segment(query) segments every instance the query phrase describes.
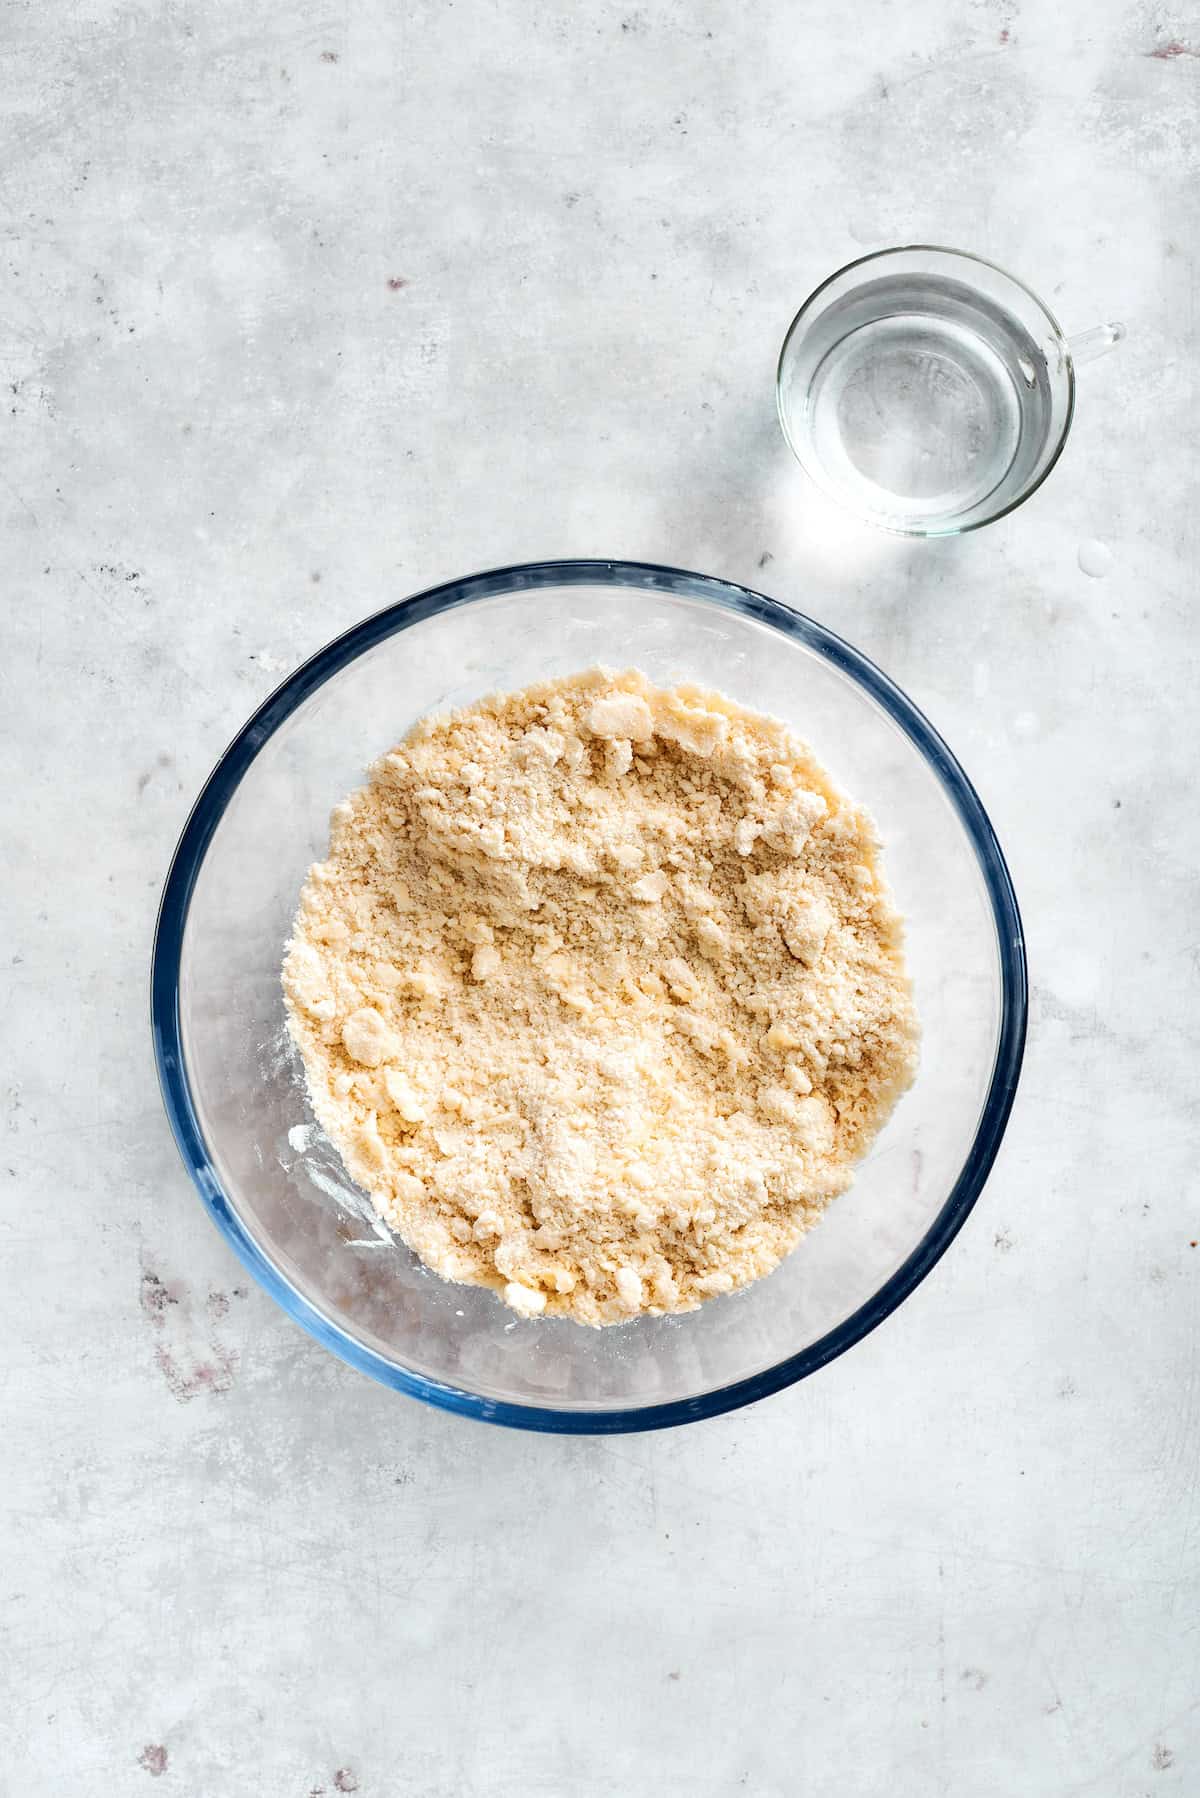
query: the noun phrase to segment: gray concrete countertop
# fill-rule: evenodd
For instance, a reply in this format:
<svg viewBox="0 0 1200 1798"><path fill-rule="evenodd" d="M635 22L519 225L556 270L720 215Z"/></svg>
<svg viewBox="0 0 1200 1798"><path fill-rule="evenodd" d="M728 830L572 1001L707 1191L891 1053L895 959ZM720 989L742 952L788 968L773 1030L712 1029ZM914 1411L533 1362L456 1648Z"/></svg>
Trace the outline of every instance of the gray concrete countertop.
<svg viewBox="0 0 1200 1798"><path fill-rule="evenodd" d="M1197 292L1200 36L1184 5L946 0L804 9L782 0L584 0L576 8L438 0L11 0L0 23L3 682L3 1112L0 1792L465 1798L727 1798L1134 1798L1200 1791L1196 1091L1197 1050ZM243 1274L189 1187L161 1114L147 1032L147 969L159 884L191 800L226 739L287 669L341 628L404 592L492 564L577 553L670 561L761 587L847 634L927 709L977 783L1008 853L1028 926L1034 1006L1024 1084L995 1175L963 1234L914 1298L847 1358L761 1407L676 1433L599 1441L513 1435L431 1412L354 1375L294 1327ZM771 373L782 329L812 283L863 249L915 238L972 247L1027 277L1072 329L1122 317L1128 342L1082 377L1076 429L1061 466L1025 509L967 540L912 546L822 523L776 430ZM1078 559L1094 538L1113 556L1099 580Z"/></svg>

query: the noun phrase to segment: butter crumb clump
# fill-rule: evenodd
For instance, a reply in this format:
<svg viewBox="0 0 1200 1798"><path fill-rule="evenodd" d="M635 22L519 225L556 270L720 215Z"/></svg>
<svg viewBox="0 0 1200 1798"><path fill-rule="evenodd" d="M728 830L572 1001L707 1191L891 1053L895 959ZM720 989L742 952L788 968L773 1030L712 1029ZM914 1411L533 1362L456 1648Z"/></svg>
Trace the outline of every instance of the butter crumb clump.
<svg viewBox="0 0 1200 1798"><path fill-rule="evenodd" d="M289 1027L303 1059L315 1114L382 1216L429 1267L447 1279L490 1286L521 1317L556 1316L595 1326L687 1310L771 1272L840 1192L915 1071L918 1029L902 956L902 928L880 871L876 830L785 726L693 685L660 690L639 673L595 669L422 720L332 815L329 857L309 870L282 971Z"/></svg>

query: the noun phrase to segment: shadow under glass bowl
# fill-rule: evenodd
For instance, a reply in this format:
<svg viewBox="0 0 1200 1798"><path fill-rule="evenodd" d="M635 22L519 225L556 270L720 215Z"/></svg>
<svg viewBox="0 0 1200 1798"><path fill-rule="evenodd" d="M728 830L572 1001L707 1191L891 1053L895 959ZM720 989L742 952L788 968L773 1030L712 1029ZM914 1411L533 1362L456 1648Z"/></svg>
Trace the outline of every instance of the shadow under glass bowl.
<svg viewBox="0 0 1200 1798"><path fill-rule="evenodd" d="M154 948L151 1015L162 1094L182 1158L213 1217L253 1276L320 1342L383 1383L450 1410L513 1426L560 1432L621 1432L687 1423L756 1400L809 1374L859 1341L909 1294L946 1249L980 1192L1007 1123L1022 1059L1027 1003L1023 936L1012 884L986 813L950 751L908 699L862 655L812 621L759 594L701 575L635 563L573 561L526 565L475 576L398 603L347 632L295 672L243 727L210 776L183 831L164 889ZM660 685L690 678L794 726L843 789L872 809L884 840L885 869L906 922L907 955L923 1032L920 1071L845 1194L773 1275L691 1314L593 1331L564 1320L519 1321L487 1290L444 1283L336 1199L350 1185L331 1150L316 1160L291 1146L311 1117L295 1059L285 1052L279 967L306 868L327 852L329 811L418 717L599 663L638 667Z"/></svg>

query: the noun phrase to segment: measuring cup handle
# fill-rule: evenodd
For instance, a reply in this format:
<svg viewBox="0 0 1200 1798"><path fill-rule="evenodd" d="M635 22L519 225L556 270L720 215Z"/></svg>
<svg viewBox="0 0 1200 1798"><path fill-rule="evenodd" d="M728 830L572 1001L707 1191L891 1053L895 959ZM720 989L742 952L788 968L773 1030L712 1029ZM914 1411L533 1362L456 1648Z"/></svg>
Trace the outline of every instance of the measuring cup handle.
<svg viewBox="0 0 1200 1798"><path fill-rule="evenodd" d="M1121 322L1112 321L1067 338L1067 342L1071 357L1076 366L1105 355L1119 344L1126 334L1125 326Z"/></svg>

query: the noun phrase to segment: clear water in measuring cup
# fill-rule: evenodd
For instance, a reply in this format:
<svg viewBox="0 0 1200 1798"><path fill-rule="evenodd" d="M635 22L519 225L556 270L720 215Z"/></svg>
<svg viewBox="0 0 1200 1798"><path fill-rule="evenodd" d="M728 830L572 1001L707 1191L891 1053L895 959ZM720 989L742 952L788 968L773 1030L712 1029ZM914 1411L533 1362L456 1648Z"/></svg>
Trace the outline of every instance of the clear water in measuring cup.
<svg viewBox="0 0 1200 1798"><path fill-rule="evenodd" d="M895 275L868 282L824 311L794 350L781 391L788 432L803 460L834 495L855 510L896 528L951 531L964 528L976 513L992 516L1023 492L1044 450L1051 423L1052 400L1047 357L1055 348L1037 343L1020 320L978 290L937 276Z"/></svg>

